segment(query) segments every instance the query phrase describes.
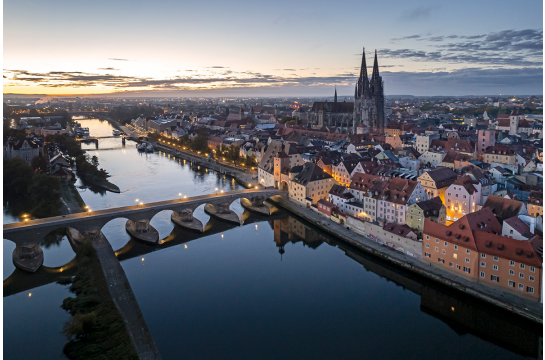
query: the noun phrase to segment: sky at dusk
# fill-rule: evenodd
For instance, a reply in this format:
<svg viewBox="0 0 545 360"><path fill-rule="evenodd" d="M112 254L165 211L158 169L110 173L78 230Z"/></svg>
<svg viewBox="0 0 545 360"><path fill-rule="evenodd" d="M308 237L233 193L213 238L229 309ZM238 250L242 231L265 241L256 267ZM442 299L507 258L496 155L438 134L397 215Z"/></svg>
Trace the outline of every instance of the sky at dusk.
<svg viewBox="0 0 545 360"><path fill-rule="evenodd" d="M438 95L503 94L526 95L543 93L543 6L541 0L509 1L499 0L417 1L277 1L273 2L235 1L72 1L4 0L3 16L4 24L4 93L33 94L87 94L112 93L166 96L317 96L332 95L336 85L340 97L352 95L361 62L362 47L366 48L367 64L371 68L376 48L387 95Z"/></svg>

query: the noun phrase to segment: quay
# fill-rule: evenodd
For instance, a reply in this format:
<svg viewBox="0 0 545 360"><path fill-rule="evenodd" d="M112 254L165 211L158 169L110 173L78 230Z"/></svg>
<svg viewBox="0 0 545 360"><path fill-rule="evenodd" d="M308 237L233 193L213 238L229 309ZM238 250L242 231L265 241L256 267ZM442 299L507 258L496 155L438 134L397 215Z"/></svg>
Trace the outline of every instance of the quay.
<svg viewBox="0 0 545 360"><path fill-rule="evenodd" d="M473 282L428 264L410 256L401 253L388 247L379 244L330 220L315 212L279 196L268 199L275 205L285 209L305 220L322 230L352 246L410 272L414 273L488 303L539 324L543 324L543 311L541 302L532 302L515 295L502 292L479 283Z"/></svg>

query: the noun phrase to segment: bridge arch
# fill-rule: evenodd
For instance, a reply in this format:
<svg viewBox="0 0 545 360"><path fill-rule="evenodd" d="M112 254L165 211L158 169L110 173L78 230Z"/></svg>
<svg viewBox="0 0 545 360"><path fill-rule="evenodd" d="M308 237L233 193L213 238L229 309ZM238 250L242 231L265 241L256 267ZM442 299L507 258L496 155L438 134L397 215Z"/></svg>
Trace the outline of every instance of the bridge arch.
<svg viewBox="0 0 545 360"><path fill-rule="evenodd" d="M126 230L126 223L129 218L120 216L111 219L103 225L100 229L103 234L111 245L113 250L117 251L125 246L131 240L131 236Z"/></svg>

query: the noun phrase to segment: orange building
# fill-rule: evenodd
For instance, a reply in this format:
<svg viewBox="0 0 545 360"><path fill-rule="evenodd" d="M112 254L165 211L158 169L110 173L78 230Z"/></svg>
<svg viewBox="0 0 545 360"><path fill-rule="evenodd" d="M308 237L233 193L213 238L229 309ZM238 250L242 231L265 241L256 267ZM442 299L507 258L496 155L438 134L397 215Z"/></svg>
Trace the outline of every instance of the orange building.
<svg viewBox="0 0 545 360"><path fill-rule="evenodd" d="M539 300L541 295L542 259L536 250L543 246L543 239L537 236L529 240L518 240L502 236L502 227L490 208L486 207L478 211L467 215L448 226L427 220L424 221L423 242L423 260L466 278L521 296Z"/></svg>

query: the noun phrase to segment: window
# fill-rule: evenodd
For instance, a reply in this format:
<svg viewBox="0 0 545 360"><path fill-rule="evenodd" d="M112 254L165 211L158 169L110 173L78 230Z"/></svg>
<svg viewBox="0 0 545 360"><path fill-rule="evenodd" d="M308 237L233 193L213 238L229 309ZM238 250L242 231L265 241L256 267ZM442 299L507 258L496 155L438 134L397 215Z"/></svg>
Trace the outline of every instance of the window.
<svg viewBox="0 0 545 360"><path fill-rule="evenodd" d="M453 254L454 259L457 259L457 254Z"/></svg>
<svg viewBox="0 0 545 360"><path fill-rule="evenodd" d="M529 280L533 282L534 280L534 276L529 276Z"/></svg>
<svg viewBox="0 0 545 360"><path fill-rule="evenodd" d="M524 285L520 283L519 282L518 289L522 291L524 290Z"/></svg>
<svg viewBox="0 0 545 360"><path fill-rule="evenodd" d="M519 273L519 278L525 279L524 278L524 273Z"/></svg>
<svg viewBox="0 0 545 360"><path fill-rule="evenodd" d="M466 253L469 254L470 254L470 249L466 249Z"/></svg>
<svg viewBox="0 0 545 360"><path fill-rule="evenodd" d="M498 270L498 266L497 265L493 265L493 270L497 270L496 271Z"/></svg>
<svg viewBox="0 0 545 360"><path fill-rule="evenodd" d="M464 273L465 272L469 274L470 272L470 268L468 267L464 267L463 271L464 269Z"/></svg>
<svg viewBox="0 0 545 360"><path fill-rule="evenodd" d="M439 243L439 239L436 238L436 243Z"/></svg>
<svg viewBox="0 0 545 360"><path fill-rule="evenodd" d="M481 253L481 258L486 258L486 254L485 253Z"/></svg>
<svg viewBox="0 0 545 360"><path fill-rule="evenodd" d="M438 260L440 263L444 263L444 259L438 258Z"/></svg>
<svg viewBox="0 0 545 360"><path fill-rule="evenodd" d="M534 266L530 266L530 270L529 268L530 272L534 273L535 271L535 267Z"/></svg>
<svg viewBox="0 0 545 360"><path fill-rule="evenodd" d="M439 250L439 248L437 247L435 247L435 251L438 252Z"/></svg>
<svg viewBox="0 0 545 360"><path fill-rule="evenodd" d="M429 248L429 244L426 244L426 248Z"/></svg>
<svg viewBox="0 0 545 360"><path fill-rule="evenodd" d="M445 247L449 245L448 244L445 240L444 245Z"/></svg>
<svg viewBox="0 0 545 360"><path fill-rule="evenodd" d="M454 250L458 250L458 246L456 245L454 245Z"/></svg>
<svg viewBox="0 0 545 360"><path fill-rule="evenodd" d="M486 263L485 262L481 262L480 265L481 267L485 267L486 265Z"/></svg>
<svg viewBox="0 0 545 360"><path fill-rule="evenodd" d="M499 282L499 278L497 276L493 275L491 275L491 281L498 282Z"/></svg>
<svg viewBox="0 0 545 360"><path fill-rule="evenodd" d="M532 293L534 293L534 288L529 286L527 288L527 292L530 293L534 294Z"/></svg>
<svg viewBox="0 0 545 360"><path fill-rule="evenodd" d="M508 286L511 287L515 288L513 287L515 287L515 282L514 282L510 280L508 282Z"/></svg>
<svg viewBox="0 0 545 360"><path fill-rule="evenodd" d="M480 272L480 276L481 278L485 278L485 272Z"/></svg>
<svg viewBox="0 0 545 360"><path fill-rule="evenodd" d="M510 261L510 266L515 266L515 261Z"/></svg>
<svg viewBox="0 0 545 360"><path fill-rule="evenodd" d="M493 259L495 261L499 261L499 257L498 256L494 256Z"/></svg>
<svg viewBox="0 0 545 360"><path fill-rule="evenodd" d="M525 264L520 263L522 264L520 264L520 269L525 269Z"/></svg>
<svg viewBox="0 0 545 360"><path fill-rule="evenodd" d="M461 268L460 265L456 265L456 269L460 270L459 269Z"/></svg>
<svg viewBox="0 0 545 360"><path fill-rule="evenodd" d="M465 260L466 263L469 263L470 261L470 259L466 257Z"/></svg>
<svg viewBox="0 0 545 360"><path fill-rule="evenodd" d="M426 252L425 255L425 257L431 258L431 254L430 254Z"/></svg>
<svg viewBox="0 0 545 360"><path fill-rule="evenodd" d="M513 270L509 270L509 275L514 275L514 271Z"/></svg>
<svg viewBox="0 0 545 360"><path fill-rule="evenodd" d="M451 261L449 264L450 267L453 267L454 265Z"/></svg>

